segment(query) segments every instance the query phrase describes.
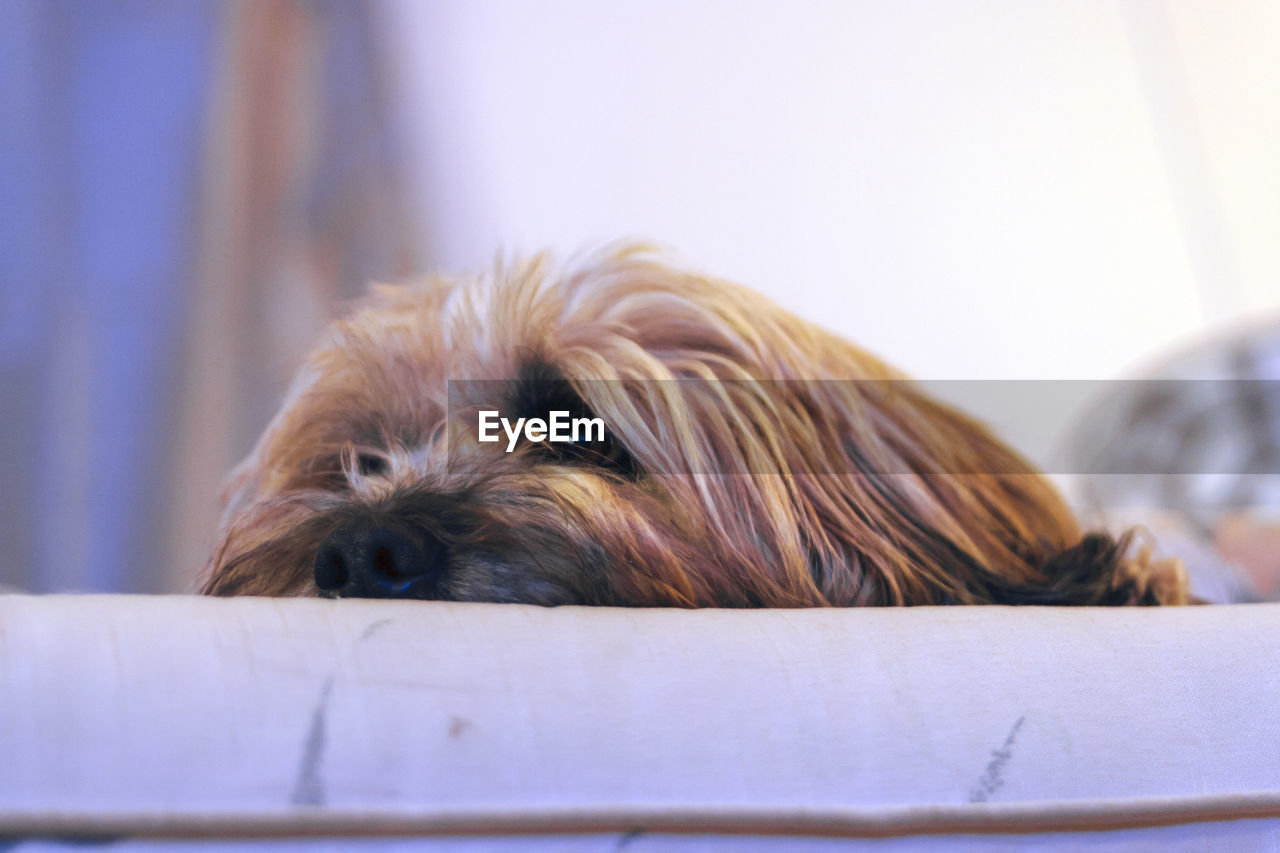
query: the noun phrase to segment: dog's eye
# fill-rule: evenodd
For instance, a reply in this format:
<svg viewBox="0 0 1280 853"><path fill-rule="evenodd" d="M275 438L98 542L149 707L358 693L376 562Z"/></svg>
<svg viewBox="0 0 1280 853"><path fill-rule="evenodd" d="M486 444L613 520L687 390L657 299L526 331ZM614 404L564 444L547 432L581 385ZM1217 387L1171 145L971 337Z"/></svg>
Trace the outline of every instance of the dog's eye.
<svg viewBox="0 0 1280 853"><path fill-rule="evenodd" d="M590 465L634 479L638 476L639 466L623 445L610 433L606 432L604 440L595 442L557 443L544 442L539 447L543 454L560 462Z"/></svg>
<svg viewBox="0 0 1280 853"><path fill-rule="evenodd" d="M369 453L359 453L357 456L357 469L362 476L380 476L386 473L388 469L388 464L386 459L380 456Z"/></svg>
<svg viewBox="0 0 1280 853"><path fill-rule="evenodd" d="M523 366L520 377L514 384L511 408L527 417L546 418L550 412L563 411L572 419L595 419L594 414L570 383L553 367L544 363L532 362ZM622 444L606 427L603 440L570 443L546 441L539 445L538 451L546 458L559 462L594 466L633 479L637 477L640 469L635 460Z"/></svg>

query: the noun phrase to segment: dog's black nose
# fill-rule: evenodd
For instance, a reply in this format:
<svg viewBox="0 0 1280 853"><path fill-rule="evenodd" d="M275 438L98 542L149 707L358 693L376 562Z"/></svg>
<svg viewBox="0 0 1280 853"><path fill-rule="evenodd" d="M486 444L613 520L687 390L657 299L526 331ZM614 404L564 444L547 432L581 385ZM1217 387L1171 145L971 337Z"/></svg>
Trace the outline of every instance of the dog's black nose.
<svg viewBox="0 0 1280 853"><path fill-rule="evenodd" d="M343 597L385 598L436 598L446 553L445 545L428 533L411 531L371 522L351 522L337 528L321 544L314 561L314 577L316 585L322 593Z"/></svg>

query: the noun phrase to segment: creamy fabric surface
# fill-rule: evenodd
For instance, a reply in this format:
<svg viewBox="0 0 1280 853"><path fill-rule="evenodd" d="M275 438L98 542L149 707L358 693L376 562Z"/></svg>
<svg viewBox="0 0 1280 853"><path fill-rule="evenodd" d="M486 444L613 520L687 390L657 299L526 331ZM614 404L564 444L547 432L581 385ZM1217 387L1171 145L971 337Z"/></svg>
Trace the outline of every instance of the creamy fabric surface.
<svg viewBox="0 0 1280 853"><path fill-rule="evenodd" d="M644 831L647 845L744 833L737 840L791 834L820 850L831 837L896 838L927 846L955 832L974 843L987 834L1150 841L1156 836L1202 844L1215 831L1259 850L1280 821L1280 604L1164 609L952 608L737 611L633 610L410 602L0 595L0 835L120 838L468 835L575 833L576 844Z"/></svg>

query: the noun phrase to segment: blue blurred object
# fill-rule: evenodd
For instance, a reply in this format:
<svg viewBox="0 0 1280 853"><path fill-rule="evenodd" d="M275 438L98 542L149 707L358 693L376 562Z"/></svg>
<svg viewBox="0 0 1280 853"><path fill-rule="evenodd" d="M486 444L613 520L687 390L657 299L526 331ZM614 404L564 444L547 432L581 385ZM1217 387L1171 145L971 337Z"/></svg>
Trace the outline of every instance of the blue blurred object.
<svg viewBox="0 0 1280 853"><path fill-rule="evenodd" d="M3 464L0 468L0 581L37 591L135 589L163 572L144 543L154 536L161 508L166 410L162 401L177 377L195 231L193 200L198 189L200 142L208 105L217 3L77 2L73 0L8 0L0 6L0 165L0 375L3 380Z"/></svg>

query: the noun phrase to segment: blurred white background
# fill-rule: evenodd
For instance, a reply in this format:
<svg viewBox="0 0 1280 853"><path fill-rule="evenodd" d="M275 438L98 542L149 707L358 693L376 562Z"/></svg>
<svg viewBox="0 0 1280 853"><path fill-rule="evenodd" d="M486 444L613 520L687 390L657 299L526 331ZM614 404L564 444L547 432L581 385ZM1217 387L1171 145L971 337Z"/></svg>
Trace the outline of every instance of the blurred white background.
<svg viewBox="0 0 1280 853"><path fill-rule="evenodd" d="M415 191L438 263L456 269L485 264L497 248L569 247L629 234L664 241L697 265L764 290L789 307L852 337L917 375L935 378L1093 378L1120 375L1197 336L1280 306L1280 7L1272 2L802 2L435 3L395 0L386 6L416 142Z"/></svg>
<svg viewBox="0 0 1280 853"><path fill-rule="evenodd" d="M79 3L74 0L7 0L0 12L0 366L5 408L0 415L0 582L33 589L188 589L214 534L219 479L252 444L313 334L368 279L488 266L499 251L576 250L623 237L659 241L696 267L748 284L924 378L1102 378L1139 375L1197 341L1261 324L1280 307L1280 5L1270 2L759 2L462 2L295 0Z"/></svg>

